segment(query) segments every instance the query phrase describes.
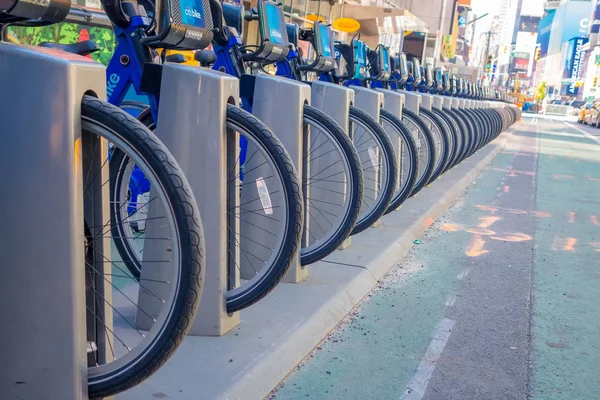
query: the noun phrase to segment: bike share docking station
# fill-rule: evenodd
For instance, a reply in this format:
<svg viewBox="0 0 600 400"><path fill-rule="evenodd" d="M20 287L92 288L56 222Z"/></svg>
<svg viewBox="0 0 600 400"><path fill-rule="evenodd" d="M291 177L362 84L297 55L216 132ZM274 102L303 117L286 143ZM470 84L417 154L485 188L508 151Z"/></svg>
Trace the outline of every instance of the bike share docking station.
<svg viewBox="0 0 600 400"><path fill-rule="evenodd" d="M252 113L273 131L279 139L290 156L299 175L300 181L303 182L303 176L310 176L310 162L305 162L305 150L310 142L310 135L303 122L303 115L304 105L311 103L311 87L305 83L275 76L264 75L242 76L242 97L252 98ZM308 269L300 264L300 246L299 246L291 264L283 278L283 282L297 283L306 279L308 275ZM307 199L310 194L308 185L303 185L302 191L304 195L304 221L302 241L302 247L309 239L309 233L310 225ZM260 245L260 235L254 234L253 240L244 242L244 248L255 254L260 254L265 252L264 246ZM251 179L258 179L265 170L248 163L245 170L253 170ZM242 193L242 204L250 199ZM249 215L247 220L252 222L253 215ZM248 153L252 154L249 146ZM269 235L266 231L263 235Z"/></svg>
<svg viewBox="0 0 600 400"><path fill-rule="evenodd" d="M239 98L239 80L235 77L205 68L195 67L167 62L162 67L162 76L160 90L160 105L156 134L174 156L187 178L195 196L199 200L198 205L204 226L206 250L206 266L203 291L199 308L188 335L199 336L221 336L239 324L240 320L239 312L227 314L226 293L231 283L237 284L240 278L237 266L240 260L239 252L229 248L227 243L239 242L240 226L236 213L240 203L239 188L235 182L228 181L228 172L236 161L239 148L239 136L228 132L226 124L227 103L236 104ZM143 260L142 279L148 279L148 286L152 293L159 294L167 289L167 285L152 282L165 281L164 271L169 271L156 262L143 264ZM140 289L139 300L140 306L147 310L153 310L157 316L162 306L155 295L151 295ZM160 221L152 220L153 203L149 206L146 233L149 237L160 237ZM171 249L157 245L144 251L144 258L151 260L162 260L161 255L169 253ZM151 320L142 315L135 321L139 328L147 327Z"/></svg>
<svg viewBox="0 0 600 400"><path fill-rule="evenodd" d="M332 83L323 81L315 81L310 82L311 90L311 102L312 106L325 113L338 123L348 137L351 137L349 118L350 107L355 103L355 91L347 87ZM322 205L333 204L339 204L344 201L346 189L345 183L328 182L328 186L333 189L326 194L322 194L318 200L323 201ZM319 159L310 161L311 167L321 171L329 165L329 157L320 155ZM351 244L351 237L349 237L340 245L339 250L347 249Z"/></svg>
<svg viewBox="0 0 600 400"><path fill-rule="evenodd" d="M110 296L110 265L96 255L110 253L109 239L94 240L94 248L103 247L95 254L85 254L84 237L84 218L93 236L102 237L101 230L109 214L109 186L100 184L108 180L108 166L99 168L108 155L108 144L97 146L99 138L81 134L81 101L85 93L105 98L105 67L87 58L49 49L0 42L0 118L3 127L0 136L2 182L6 195L0 199L0 250L3 256L3 266L0 273L0 299L5 306L2 321L0 358L7 366L0 379L0 392L5 399L47 399L78 400L87 399L87 341L96 339L98 356L111 357L103 344L107 332L112 329L112 313L110 307L102 307L106 321L96 324L93 317L86 322L86 287L96 283L96 292L104 290L100 295ZM98 186L87 199L83 197L84 180L88 172L82 165L91 165L99 170ZM95 207L85 207L95 212L84 216L84 203L93 202ZM27 95L22 91L24 85L35 90L35 94ZM88 329L90 323L96 326L94 331ZM90 340L85 333L97 336ZM94 272L87 270L86 263Z"/></svg>
<svg viewBox="0 0 600 400"><path fill-rule="evenodd" d="M406 102L406 95L397 91L388 89L378 88L377 91L383 93L384 97L384 105L383 109L391 113L402 121L402 112ZM392 145L396 153L397 158L396 177L395 189L399 189L402 182L403 162L404 162L403 151L404 142L398 135L390 135L390 139L396 137L396 141L392 140Z"/></svg>
<svg viewBox="0 0 600 400"><path fill-rule="evenodd" d="M380 111L384 106L385 95L381 92L373 89L352 85L348 87L355 91L355 106L370 115L375 121L380 122ZM369 153L373 169L367 169L363 168L363 186L366 190L368 188L377 193L380 179L380 175L377 160L379 159L378 148L373 155L369 150ZM381 220L379 219L373 223L372 227L377 227L381 225ZM353 137L350 138L354 141Z"/></svg>

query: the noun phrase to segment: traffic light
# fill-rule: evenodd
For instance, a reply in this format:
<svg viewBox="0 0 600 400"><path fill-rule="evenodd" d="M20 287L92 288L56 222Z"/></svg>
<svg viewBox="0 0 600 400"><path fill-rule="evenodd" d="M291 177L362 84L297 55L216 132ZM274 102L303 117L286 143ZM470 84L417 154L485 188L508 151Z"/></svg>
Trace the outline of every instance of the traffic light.
<svg viewBox="0 0 600 400"><path fill-rule="evenodd" d="M597 86L597 82L598 78L596 75L593 79L593 87L596 87Z"/></svg>
<svg viewBox="0 0 600 400"><path fill-rule="evenodd" d="M487 56L486 65L486 72L490 72L490 71L492 67L492 60L493 58L491 54Z"/></svg>
<svg viewBox="0 0 600 400"><path fill-rule="evenodd" d="M539 47L536 48L535 57L535 61L538 61L540 59L541 55L541 48Z"/></svg>

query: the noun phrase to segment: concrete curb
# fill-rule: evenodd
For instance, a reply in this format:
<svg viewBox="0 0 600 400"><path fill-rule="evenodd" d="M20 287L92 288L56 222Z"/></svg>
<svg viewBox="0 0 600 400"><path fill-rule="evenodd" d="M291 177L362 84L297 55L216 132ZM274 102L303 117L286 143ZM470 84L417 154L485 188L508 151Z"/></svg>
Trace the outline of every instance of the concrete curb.
<svg viewBox="0 0 600 400"><path fill-rule="evenodd" d="M324 261L311 265L308 279L300 284L282 283L266 298L254 306L242 312L240 326L222 337L188 337L167 364L143 384L118 396L118 400L140 400L162 398L182 400L213 399L243 400L262 399L270 393L372 289L383 276L401 260L413 243L470 184L506 145L512 137L510 129L470 158L448 172L403 205L400 211L394 212L383 218L381 226L366 231L353 237L351 248L333 254Z"/></svg>

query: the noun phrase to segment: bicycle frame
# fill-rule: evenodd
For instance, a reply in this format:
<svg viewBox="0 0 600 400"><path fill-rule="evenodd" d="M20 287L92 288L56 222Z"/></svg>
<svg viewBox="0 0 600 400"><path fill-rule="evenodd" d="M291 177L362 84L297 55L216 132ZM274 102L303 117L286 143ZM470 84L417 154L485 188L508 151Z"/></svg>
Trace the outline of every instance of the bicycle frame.
<svg viewBox="0 0 600 400"><path fill-rule="evenodd" d="M107 96L110 103L120 107L131 87L139 95L147 96L151 115L156 124L158 117L159 95L148 93L141 90L143 67L145 63L154 63L159 54L140 43L140 31L150 24L150 17L135 16L131 18L131 24L126 28L115 27L116 45L114 54L107 68Z"/></svg>

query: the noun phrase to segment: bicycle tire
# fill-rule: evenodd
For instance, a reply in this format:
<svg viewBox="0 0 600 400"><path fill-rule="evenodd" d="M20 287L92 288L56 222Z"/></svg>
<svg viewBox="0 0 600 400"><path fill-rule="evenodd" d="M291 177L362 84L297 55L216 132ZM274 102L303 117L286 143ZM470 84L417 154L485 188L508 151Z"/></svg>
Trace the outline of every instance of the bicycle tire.
<svg viewBox="0 0 600 400"><path fill-rule="evenodd" d="M457 148L457 152L453 159L453 167L462 162L464 153L465 153L467 144L468 136L467 127L462 118L454 109L446 108L441 109L448 115L457 126L457 131L459 139L459 145Z"/></svg>
<svg viewBox="0 0 600 400"><path fill-rule="evenodd" d="M271 292L280 281L292 262L299 250L302 236L304 206L302 198L301 183L292 161L282 144L268 127L254 116L246 111L234 105L228 104L226 112L227 123L241 127L240 129L253 136L269 153L281 176L282 182L285 186L288 215L289 220L284 235L285 241L278 250L275 262L270 265L263 277L254 284L243 290L227 291L226 296L226 306L228 314L239 311L254 304ZM155 125L149 107L137 117L150 129L154 131Z"/></svg>
<svg viewBox="0 0 600 400"><path fill-rule="evenodd" d="M378 122L365 112L352 105L349 112L350 126L356 123L362 124L363 128L370 133L373 139L382 150L383 163L387 172L387 178L384 185L380 189L380 193L374 206L370 212L358 220L352 231L351 235L354 235L367 229L371 226L385 214L394 194L394 188L396 180L396 167L397 163L394 150L389 137L383 128Z"/></svg>
<svg viewBox="0 0 600 400"><path fill-rule="evenodd" d="M418 177L412 192L410 196L413 196L419 192L424 186L428 184L432 175L434 166L435 156L435 150L432 135L425 123L415 112L405 107L403 110L403 121L406 119L413 122L412 123L419 131L419 140L426 142L426 153L428 158L423 172L419 169L420 177Z"/></svg>
<svg viewBox="0 0 600 400"><path fill-rule="evenodd" d="M96 98L85 95L82 100L82 131L92 133L110 131L113 135L135 148L151 168L161 185L169 196L171 211L177 226L181 246L180 280L178 281L170 314L159 334L142 353L129 363L109 373L96 374L93 367L88 375L88 392L90 398L101 398L111 396L135 386L145 380L163 365L181 343L190 327L201 297L204 271L204 236L199 212L190 187L174 158L162 143L138 121L120 109Z"/></svg>
<svg viewBox="0 0 600 400"><path fill-rule="evenodd" d="M472 146L475 139L475 126L473 122L469 117L467 113L465 113L463 109L455 108L454 111L457 115L459 115L466 128L466 133L465 150L462 156L462 160L467 159L470 155L470 149Z"/></svg>
<svg viewBox="0 0 600 400"><path fill-rule="evenodd" d="M450 138L450 144L447 162L443 172L445 172L452 168L453 165L460 147L460 136L459 129L457 124L445 111L440 108L433 107L432 111L442 119L446 125L450 133L449 137Z"/></svg>
<svg viewBox="0 0 600 400"><path fill-rule="evenodd" d="M437 129L430 129L432 136L438 136L440 143L440 149L435 148L436 162L430 178L429 183L434 181L444 172L448 157L449 157L449 141L448 137L451 133L444 129L444 122L433 111L421 106L419 116L425 120L430 119L429 123ZM439 135L434 132L438 131Z"/></svg>
<svg viewBox="0 0 600 400"><path fill-rule="evenodd" d="M363 184L362 169L360 159L350 139L336 121L323 112L309 105L304 105L304 124L310 124L310 120L324 128L319 132L326 132L329 136L330 140L335 141L342 150L345 157L343 161L347 164L350 177L346 190L345 196L349 198L347 202L348 206L345 211L344 217L336 228L333 235L319 246L310 251L305 247L302 248L300 257L302 265L307 265L319 261L333 252L349 237L359 216L363 193ZM309 185L311 184L306 182L307 176L303 175L303 184Z"/></svg>
<svg viewBox="0 0 600 400"><path fill-rule="evenodd" d="M387 214L399 208L403 203L411 195L417 177L418 167L416 146L408 128L400 119L390 112L384 109L380 109L380 118L381 122L386 122L393 126L395 132L398 137L406 147L406 151L408 155L409 160L404 160L401 153L396 155L399 162L409 162L409 171L404 184L400 188L394 195L386 212ZM393 136L386 130L393 141Z"/></svg>

